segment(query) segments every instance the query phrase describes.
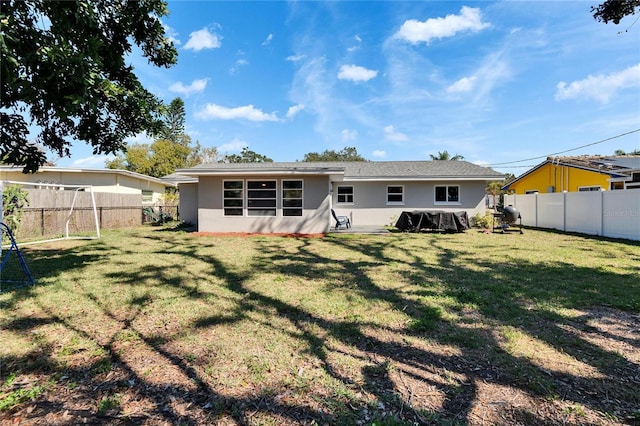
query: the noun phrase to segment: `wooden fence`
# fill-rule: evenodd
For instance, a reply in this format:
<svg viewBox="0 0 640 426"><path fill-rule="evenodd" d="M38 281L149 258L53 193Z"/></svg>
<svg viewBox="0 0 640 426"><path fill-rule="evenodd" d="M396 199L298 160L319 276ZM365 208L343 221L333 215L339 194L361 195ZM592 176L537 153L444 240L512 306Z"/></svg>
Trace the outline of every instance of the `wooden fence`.
<svg viewBox="0 0 640 426"><path fill-rule="evenodd" d="M23 209L22 216L16 234L17 240L36 238L46 238L59 236L65 232L65 225L68 219L69 233L75 235L89 233L95 233L95 220L96 214L100 229L114 229L138 226L153 221L164 212L176 220L178 216L178 206L150 206L156 214L148 214L142 204L142 195L131 194L95 193L96 212L92 209L91 192L41 189L25 189L28 193L29 205Z"/></svg>

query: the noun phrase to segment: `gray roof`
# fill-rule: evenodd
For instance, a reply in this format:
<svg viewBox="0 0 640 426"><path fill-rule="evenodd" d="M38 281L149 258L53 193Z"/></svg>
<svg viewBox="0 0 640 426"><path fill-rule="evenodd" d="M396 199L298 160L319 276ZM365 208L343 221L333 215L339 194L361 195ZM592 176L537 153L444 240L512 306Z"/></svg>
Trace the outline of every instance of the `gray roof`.
<svg viewBox="0 0 640 426"><path fill-rule="evenodd" d="M193 176L219 174L266 173L276 173L280 172L308 174L312 173L325 174L337 174L344 175L345 180L405 179L460 179L499 180L503 179L504 175L489 168L481 166L465 161L437 161L430 161L340 162L282 162L260 163L224 163L204 164L188 169L182 169L175 172L180 175Z"/></svg>

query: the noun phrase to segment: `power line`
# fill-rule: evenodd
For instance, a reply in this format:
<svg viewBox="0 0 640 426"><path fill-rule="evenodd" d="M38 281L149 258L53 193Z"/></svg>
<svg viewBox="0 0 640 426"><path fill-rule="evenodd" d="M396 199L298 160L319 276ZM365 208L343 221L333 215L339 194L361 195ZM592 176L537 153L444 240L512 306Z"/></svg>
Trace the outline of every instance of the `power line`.
<svg viewBox="0 0 640 426"><path fill-rule="evenodd" d="M578 150L587 147L599 144L615 139L631 134L638 132L640 132L640 128L604 139L591 143L579 146L574 148L537 157L533 157L521 160L507 162L497 163L486 165L489 167L493 167L502 165L506 165L539 159L546 158L569 152Z"/></svg>

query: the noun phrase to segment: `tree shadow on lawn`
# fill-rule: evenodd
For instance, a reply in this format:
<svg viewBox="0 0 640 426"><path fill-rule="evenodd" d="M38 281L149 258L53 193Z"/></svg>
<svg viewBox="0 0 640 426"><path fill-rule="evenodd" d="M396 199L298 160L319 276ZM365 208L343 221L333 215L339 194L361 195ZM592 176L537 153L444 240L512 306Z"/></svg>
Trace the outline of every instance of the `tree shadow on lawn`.
<svg viewBox="0 0 640 426"><path fill-rule="evenodd" d="M481 423L481 413L490 421L549 424L567 420L568 413L555 413L569 402L623 419L636 409L638 364L620 354L592 343L581 334L590 332L581 320L560 315L555 307L570 309L607 303L620 307L640 290L630 275L576 267L561 263L474 261L472 251L452 250L440 236L342 239L290 240L284 249L281 238L253 238L254 254L247 262L234 262L228 252L232 245L224 241L165 235L144 237L154 243L147 256L165 255L177 258L177 262L144 265L136 271L115 268L103 274L111 283L136 289L125 304L115 302L97 289L77 290L104 327L98 331L71 315L63 316L57 306L40 306L47 316L31 323L20 317L2 326L29 339L38 327L53 323L86 340L97 342L104 355L87 369L60 365L54 346L46 345L17 359L1 360L24 371L58 371L83 383L100 383L97 390L86 389L87 396L98 399L106 395L123 394L148 403L140 412L127 414L134 421L161 420L188 424L231 420L242 425L279 418L282 423L381 423ZM216 373L207 373L207 365L180 351L180 342L187 336L253 322L264 334L279 333L299 343L301 364L298 376L283 374L287 380L254 384L245 391L227 392L215 382ZM186 301L175 308L202 309L179 324L145 324L148 307L171 302L167 297ZM493 399L495 388L541 401L564 402L560 409L551 403L541 411L530 405L515 406ZM593 374L582 376L580 371L544 364L536 354L539 349L563 354ZM303 381L302 366L314 364L327 375L314 397L314 380ZM136 250L98 245L98 250L125 257ZM300 297L275 290L290 283L300 285ZM580 417L578 412L574 422L606 421L606 416ZM203 359L212 356L205 341L192 346L201 350ZM393 317L388 324L376 317L376 306ZM127 420L121 413L101 418L104 423ZM203 264L203 270L179 269L179 264ZM80 269L92 257L82 262L61 263ZM36 405L35 413L46 416L46 405ZM529 350L518 347L522 341L535 342ZM259 365L253 365L255 378L264 373ZM610 282L606 288L594 289L595 283ZM206 306L225 309L207 314ZM344 303L339 307L328 306L338 299ZM581 283L573 278L593 276ZM325 295L326 304L313 302ZM107 362L111 367L105 371L99 369ZM618 293L614 285L627 288ZM216 244L221 251L208 250ZM421 256L427 250L433 257Z"/></svg>
<svg viewBox="0 0 640 426"><path fill-rule="evenodd" d="M367 253L369 260L330 259L320 257L301 248L299 254L285 256L275 246L261 251L283 265L281 272L297 271L307 278L320 277L354 283L364 298L387 301L412 317L409 328L419 332L412 335L433 339L447 345L454 344L464 351L460 356L436 357L426 351L417 353L408 345L386 343L358 332L369 324L362 321L350 324L350 334L341 334L341 324L326 324L336 338L346 344L367 340L364 350L392 361L402 371L402 365L422 367L440 365L465 377L465 388L440 386L444 394L455 394L442 405L443 411L454 418L469 420L469 411L476 397L473 383L483 382L515 387L528 394L549 400L573 401L599 412L635 416L635 402L640 395L637 390L639 366L637 361L628 359L615 351L596 345L576 334L588 327L579 321L556 313L556 309L569 309L612 304L637 311L639 283L635 274L623 275L580 267L565 263L541 264L520 260L511 264L484 262L469 270L464 263L474 261L440 245L438 239L432 239L431 249L439 253L436 263L426 263L418 256L407 253L409 259L401 260L385 255L390 252L389 240L369 243L365 240L335 239L334 243L355 253ZM414 270L409 276L419 288L410 292L382 288L369 279L365 271L374 269L382 263L400 262ZM434 281L438 282L443 301L449 298L456 302L444 308L418 302L415 296ZM470 306L481 316L485 329L473 330L457 322L465 319L455 312ZM533 341L529 348L509 348L508 335L513 330L520 334L519 339ZM544 350L562 355L548 360L535 356L535 351ZM571 369L556 368L553 362L577 360ZM389 399L398 392L397 387L378 396L383 399ZM452 310L459 321L444 318L443 310ZM338 265L331 271L327 271L327 264ZM544 423L551 420L543 417L539 421ZM588 371L578 371L583 365Z"/></svg>

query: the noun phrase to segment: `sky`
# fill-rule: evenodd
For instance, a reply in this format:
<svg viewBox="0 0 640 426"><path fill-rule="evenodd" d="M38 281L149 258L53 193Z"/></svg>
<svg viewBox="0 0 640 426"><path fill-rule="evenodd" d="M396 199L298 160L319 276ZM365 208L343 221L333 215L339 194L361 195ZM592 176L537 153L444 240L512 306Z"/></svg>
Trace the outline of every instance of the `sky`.
<svg viewBox="0 0 640 426"><path fill-rule="evenodd" d="M354 147L366 159L376 161L425 160L442 151L463 156L465 160L518 176L550 155L612 154L617 148L629 152L640 148L640 24L633 15L617 25L595 22L589 8L598 1L423 1L297 1L169 1L170 15L162 18L166 33L178 47L178 64L168 69L152 67L136 50L128 58L143 85L167 103L178 96L185 101L187 133L204 147L216 147L221 154L238 153L244 147L278 161L301 161L306 153ZM103 168L106 157L92 155L90 146L74 142L71 157L57 160L57 166ZM130 139L128 143L152 143L145 134Z"/></svg>

